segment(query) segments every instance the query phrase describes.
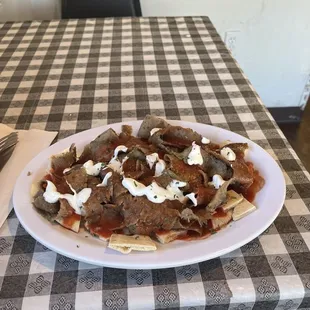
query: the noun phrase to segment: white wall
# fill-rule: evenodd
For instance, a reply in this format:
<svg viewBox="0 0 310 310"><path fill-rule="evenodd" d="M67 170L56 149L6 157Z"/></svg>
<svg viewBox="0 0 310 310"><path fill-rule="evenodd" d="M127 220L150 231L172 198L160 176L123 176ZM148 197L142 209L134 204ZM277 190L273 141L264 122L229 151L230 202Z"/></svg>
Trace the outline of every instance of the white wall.
<svg viewBox="0 0 310 310"><path fill-rule="evenodd" d="M298 106L300 102L306 82L310 74L310 0L304 0L140 0L143 16L209 15L223 39L226 31L235 30L240 30L234 54L236 58L267 106ZM0 8L0 21L13 20L48 19L60 18L59 0L0 0L2 4L2 11Z"/></svg>
<svg viewBox="0 0 310 310"><path fill-rule="evenodd" d="M224 40L226 30L240 30L234 55L260 95L263 101L268 107L279 106L298 106L308 77L310 73L310 0L305 0L216 0L141 0L143 16L208 15Z"/></svg>
<svg viewBox="0 0 310 310"><path fill-rule="evenodd" d="M9 21L14 21L37 20L49 20L61 17L60 16L60 0L0 0L0 22Z"/></svg>

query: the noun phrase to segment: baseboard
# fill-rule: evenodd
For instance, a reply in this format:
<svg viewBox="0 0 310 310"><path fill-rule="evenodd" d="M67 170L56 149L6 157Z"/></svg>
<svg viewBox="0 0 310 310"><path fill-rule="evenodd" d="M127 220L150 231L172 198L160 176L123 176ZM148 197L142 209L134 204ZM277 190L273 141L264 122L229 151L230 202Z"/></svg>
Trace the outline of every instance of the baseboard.
<svg viewBox="0 0 310 310"><path fill-rule="evenodd" d="M270 112L277 123L300 123L303 111L299 108L301 107L278 107L276 108L268 108L269 112Z"/></svg>

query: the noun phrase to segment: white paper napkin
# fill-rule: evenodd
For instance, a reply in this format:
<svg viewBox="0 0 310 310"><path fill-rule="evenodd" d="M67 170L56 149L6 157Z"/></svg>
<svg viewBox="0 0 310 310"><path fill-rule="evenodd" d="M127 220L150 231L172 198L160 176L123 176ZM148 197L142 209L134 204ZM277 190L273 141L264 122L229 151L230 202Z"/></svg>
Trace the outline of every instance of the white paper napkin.
<svg viewBox="0 0 310 310"><path fill-rule="evenodd" d="M0 173L0 227L2 226L13 207L11 199L12 194L15 183L19 175L28 162L41 151L50 145L50 144L56 136L58 132L50 132L32 129L28 131L22 130L18 130L18 142L13 152L11 157L6 164ZM14 131L13 129L3 124L0 124L0 138Z"/></svg>

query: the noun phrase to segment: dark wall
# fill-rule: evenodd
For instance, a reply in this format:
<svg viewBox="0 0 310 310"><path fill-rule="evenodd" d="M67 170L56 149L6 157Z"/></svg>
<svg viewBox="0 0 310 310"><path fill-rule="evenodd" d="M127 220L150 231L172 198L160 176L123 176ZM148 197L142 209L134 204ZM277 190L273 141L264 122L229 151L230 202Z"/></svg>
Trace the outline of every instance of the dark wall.
<svg viewBox="0 0 310 310"><path fill-rule="evenodd" d="M134 16L141 16L141 10L139 0L62 0L62 18L88 18L111 17Z"/></svg>

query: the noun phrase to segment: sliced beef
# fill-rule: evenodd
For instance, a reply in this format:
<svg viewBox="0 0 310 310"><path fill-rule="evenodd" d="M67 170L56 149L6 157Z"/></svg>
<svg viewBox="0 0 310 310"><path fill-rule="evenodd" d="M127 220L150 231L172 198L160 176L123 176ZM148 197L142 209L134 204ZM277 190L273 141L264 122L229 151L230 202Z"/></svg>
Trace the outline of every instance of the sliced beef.
<svg viewBox="0 0 310 310"><path fill-rule="evenodd" d="M166 188L173 180L173 179L170 174L166 171L164 171L160 176L156 177L153 178L154 181L160 186L164 188Z"/></svg>
<svg viewBox="0 0 310 310"><path fill-rule="evenodd" d="M46 202L43 196L44 191L42 190L41 190L35 195L33 203L34 207L41 210L46 212L50 214L57 214L60 208L60 203L58 202L54 203L50 203Z"/></svg>
<svg viewBox="0 0 310 310"><path fill-rule="evenodd" d="M155 147L160 149L164 151L169 154L174 154L174 152L178 153L184 149L184 146L181 150L177 147L175 147L169 144L168 145L164 143L163 137L163 133L165 129L163 129L154 133L149 139L149 140Z"/></svg>
<svg viewBox="0 0 310 310"><path fill-rule="evenodd" d="M149 151L144 149L142 151L140 148L134 147L126 156L130 159L136 159L145 160L146 158L146 154L149 154ZM143 152L146 151L147 153Z"/></svg>
<svg viewBox="0 0 310 310"><path fill-rule="evenodd" d="M57 216L57 213L49 213L40 209L36 209L37 212L43 217L47 220L52 223L56 220Z"/></svg>
<svg viewBox="0 0 310 310"><path fill-rule="evenodd" d="M205 226L203 221L195 214L192 209L186 208L181 212L180 217L175 223L173 229L174 230L185 230L187 231L187 235L190 234L201 236L205 228L203 227Z"/></svg>
<svg viewBox="0 0 310 310"><path fill-rule="evenodd" d="M77 163L79 164L83 164L89 160L94 160L94 154L92 153L90 145L89 144L85 146L83 151L79 158L78 157Z"/></svg>
<svg viewBox="0 0 310 310"><path fill-rule="evenodd" d="M133 135L132 134L132 130L133 132L132 126L128 125L122 125L122 134L129 136Z"/></svg>
<svg viewBox="0 0 310 310"><path fill-rule="evenodd" d="M248 148L248 144L246 143L230 143L223 146L224 147L229 147L237 156L238 158L238 155L242 155L243 158L245 152Z"/></svg>
<svg viewBox="0 0 310 310"><path fill-rule="evenodd" d="M94 217L92 216L100 215L103 210L103 206L96 197L92 196L94 197L90 197L86 203L84 203L84 206L85 218Z"/></svg>
<svg viewBox="0 0 310 310"><path fill-rule="evenodd" d="M170 126L160 130L154 133L149 139L150 142L157 147L165 151L170 154L177 153L192 145L193 140L194 141L200 144L202 136L197 133L191 129L185 128L178 126Z"/></svg>
<svg viewBox="0 0 310 310"><path fill-rule="evenodd" d="M150 135L150 131L154 128L165 128L169 126L169 124L164 120L155 116L151 115L146 115L139 129L138 134L137 136L141 138L148 139Z"/></svg>
<svg viewBox="0 0 310 310"><path fill-rule="evenodd" d="M233 176L236 182L236 186L242 187L242 191L244 191L252 185L254 180L253 175L249 167L246 163L243 158L238 158L233 162L232 163L232 167L234 172Z"/></svg>
<svg viewBox="0 0 310 310"><path fill-rule="evenodd" d="M203 177L204 183L208 182L208 177L212 177L215 174L219 174L225 179L230 179L233 174L233 170L231 166L231 163L224 158L219 154L213 151L201 149L201 154L203 158L203 163L201 166L195 165L191 166L187 164L187 160L188 156L192 149L191 145L190 147L185 148L182 152L169 152L177 158L184 161L185 165L189 167L194 167L204 171L199 171ZM170 155L166 155L165 158L169 159Z"/></svg>
<svg viewBox="0 0 310 310"><path fill-rule="evenodd" d="M132 178L137 180L143 173L142 169L141 168L140 161L132 158L127 159L123 165L123 168L124 176L128 178Z"/></svg>
<svg viewBox="0 0 310 310"><path fill-rule="evenodd" d="M202 144L202 143L200 144L203 150L208 151L216 151L220 149L220 145L215 143L210 142L209 144Z"/></svg>
<svg viewBox="0 0 310 310"><path fill-rule="evenodd" d="M187 162L187 160L190 153L192 149L192 146L190 146L186 147L183 151L177 150L179 151L173 151L169 150L169 153L184 161L186 164Z"/></svg>
<svg viewBox="0 0 310 310"><path fill-rule="evenodd" d="M111 181L108 187L111 190L112 194L111 202L116 205L120 206L123 202L128 192L126 188L122 186L122 180L121 176L114 172L110 179Z"/></svg>
<svg viewBox="0 0 310 310"><path fill-rule="evenodd" d="M233 171L233 176L236 182L235 186L240 188L241 191L246 191L252 184L254 180L252 171L246 163L244 159L245 152L248 148L248 144L246 143L231 143L226 145L223 147L227 147L231 148L236 155L236 160L232 162L231 163Z"/></svg>
<svg viewBox="0 0 310 310"><path fill-rule="evenodd" d="M107 186L108 187L104 187L100 186L101 187L97 187L92 190L91 197L95 197L100 203L108 204L111 201L112 197L112 188Z"/></svg>
<svg viewBox="0 0 310 310"><path fill-rule="evenodd" d="M63 199L60 199L60 209L55 220L61 225L66 228L78 233L79 231L81 219L81 215L75 213L75 211L70 205L67 200Z"/></svg>
<svg viewBox="0 0 310 310"><path fill-rule="evenodd" d="M58 214L57 213L57 218L65 218L70 216L74 213L75 213L73 208L70 205L66 199L59 199L60 204L60 208Z"/></svg>
<svg viewBox="0 0 310 310"><path fill-rule="evenodd" d="M188 191L194 191L194 189L202 185L203 183L203 178L200 172L201 168L197 165L193 165L191 166L186 164L185 162L178 158L173 155L165 155L165 159L167 166L167 172L171 177L181 181L184 181L188 183L188 185L185 189Z"/></svg>
<svg viewBox="0 0 310 310"><path fill-rule="evenodd" d="M84 226L90 231L90 233L104 240L108 240L114 231L117 231L125 227L123 218L118 209L115 205L108 204L103 206L101 214L94 215L88 218Z"/></svg>
<svg viewBox="0 0 310 310"><path fill-rule="evenodd" d="M166 200L165 202L165 206L170 209L174 209L180 212L182 212L186 207L186 205L182 203L178 200Z"/></svg>
<svg viewBox="0 0 310 310"><path fill-rule="evenodd" d="M215 174L221 175L225 180L229 180L233 177L236 183L236 186L240 186L244 189L247 189L253 182L253 177L249 168L244 160L244 152L248 147L248 143L232 143L224 146L229 147L236 153L236 160L231 162L228 161L218 153L210 150L202 150L202 155L204 159L203 167L205 172L211 177Z"/></svg>
<svg viewBox="0 0 310 310"><path fill-rule="evenodd" d="M113 155L114 149L111 144L116 142L119 138L115 131L111 128L110 128L101 134L89 144L85 146L84 150L81 155L78 162L83 164L84 163L89 160L92 160L98 162L102 161L103 162L108 162L111 158Z"/></svg>
<svg viewBox="0 0 310 310"><path fill-rule="evenodd" d="M195 192L198 206L206 206L211 202L215 195L216 195L217 191L213 186L209 186L201 186L197 188Z"/></svg>
<svg viewBox="0 0 310 310"><path fill-rule="evenodd" d="M148 154L149 152L150 147L147 141L136 137L134 136L129 136L131 137L126 136L124 139L120 139L120 141L116 144L114 144L114 148L115 147L119 145L123 145L127 147L129 152L135 149L139 149L141 151L145 154Z"/></svg>
<svg viewBox="0 0 310 310"><path fill-rule="evenodd" d="M203 158L203 163L200 169L203 169L204 174L202 174L206 184L207 179L215 174L221 175L224 179L228 179L232 177L233 173L232 166L231 168L231 163L219 154L214 151L207 149L201 148L201 154ZM179 159L183 160L186 165L188 165L187 162L188 157L192 149L192 146L186 148L181 152L177 152L173 151L169 152Z"/></svg>
<svg viewBox="0 0 310 310"><path fill-rule="evenodd" d="M182 228L187 230L187 234L193 234L198 237L199 235L200 237L203 231L203 228L201 224L196 220L188 221L182 220L181 225L184 227Z"/></svg>
<svg viewBox="0 0 310 310"><path fill-rule="evenodd" d="M105 179L103 178L105 177L107 173L112 172L110 173L114 174L114 172L111 168L107 167L103 168L105 169L101 169L99 175L101 179Z"/></svg>
<svg viewBox="0 0 310 310"><path fill-rule="evenodd" d="M198 217L200 222L206 225L208 225L210 219L211 221L212 217L212 213L210 212L205 208L198 208L200 209L195 209L193 210L194 214Z"/></svg>
<svg viewBox="0 0 310 310"><path fill-rule="evenodd" d="M224 158L219 154L215 152L211 151L200 150L203 158L203 169L207 174L210 178L211 177L216 174L220 175L220 176L226 180L229 180L233 175L233 170L231 166L231 163Z"/></svg>
<svg viewBox="0 0 310 310"><path fill-rule="evenodd" d="M189 223L190 222L195 221L199 223L201 227L202 223L199 217L200 216L195 215L192 209L186 208L181 212L180 216L181 218L181 219Z"/></svg>
<svg viewBox="0 0 310 310"><path fill-rule="evenodd" d="M76 161L76 148L74 144L72 144L69 149L69 150L60 154L52 156L51 159L51 173L56 176L60 177L63 176L63 172L66 168L70 168Z"/></svg>
<svg viewBox="0 0 310 310"><path fill-rule="evenodd" d="M144 159L143 161L138 159L129 158L123 165L124 176L130 178L134 178L132 179L138 180L153 176L155 168L151 169L149 167L146 161Z"/></svg>
<svg viewBox="0 0 310 310"><path fill-rule="evenodd" d="M87 178L87 187L93 189L98 186L101 182L101 179L99 177L93 176L88 175Z"/></svg>
<svg viewBox="0 0 310 310"><path fill-rule="evenodd" d="M87 187L88 176L85 169L83 167L79 167L75 168L75 167L71 169L66 173L65 173L64 177L67 183L69 183L73 189L77 192L78 192Z"/></svg>
<svg viewBox="0 0 310 310"><path fill-rule="evenodd" d="M67 180L63 177L65 176L58 176L50 174L45 176L43 181L42 183L42 186L45 190L46 184L44 181L50 181L56 186L58 192L62 194L67 194L65 193L73 194L73 193L66 181Z"/></svg>
<svg viewBox="0 0 310 310"><path fill-rule="evenodd" d="M200 170L199 172L202 176L203 180L203 184L206 188L207 186L208 188L209 178L205 171Z"/></svg>
<svg viewBox="0 0 310 310"><path fill-rule="evenodd" d="M180 214L178 210L170 208L171 202L167 200L160 204L150 202L147 198L143 197L132 197L129 193L123 201L122 208L122 213L124 217L124 223L129 229L132 234L136 234L149 235L154 232L161 229L166 230L170 230L178 219Z"/></svg>
<svg viewBox="0 0 310 310"><path fill-rule="evenodd" d="M163 130L162 132L162 136L163 144L167 146L174 146L178 148L182 148L186 147L191 146L194 141L198 144L202 143L201 142L202 136L193 130L189 128L184 128L180 126L170 126Z"/></svg>
<svg viewBox="0 0 310 310"><path fill-rule="evenodd" d="M84 203L84 207L85 217L87 218L96 215L100 214L103 210L103 206L104 204L108 204L111 200L112 196L112 187L96 187L94 188L93 188L90 196L88 200Z"/></svg>
<svg viewBox="0 0 310 310"><path fill-rule="evenodd" d="M221 187L217 190L215 195L211 201L206 207L208 211L212 213L213 212L222 204L227 200L227 193L228 187L235 181L232 179L228 180L230 181L225 181Z"/></svg>

